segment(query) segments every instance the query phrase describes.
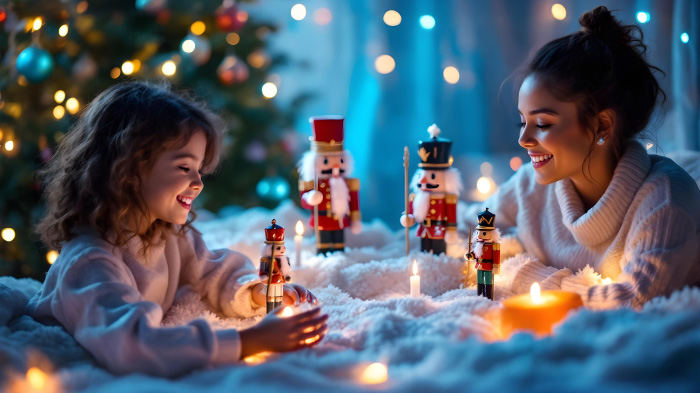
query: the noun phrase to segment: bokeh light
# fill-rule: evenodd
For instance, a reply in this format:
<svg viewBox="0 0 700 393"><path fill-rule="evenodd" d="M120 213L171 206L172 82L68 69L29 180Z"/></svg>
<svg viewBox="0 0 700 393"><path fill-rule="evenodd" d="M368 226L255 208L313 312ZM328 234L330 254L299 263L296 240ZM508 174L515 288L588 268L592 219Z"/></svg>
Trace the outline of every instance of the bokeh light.
<svg viewBox="0 0 700 393"><path fill-rule="evenodd" d="M432 29L434 28L436 23L434 18L430 15L424 15L420 17L419 22L421 26L425 29Z"/></svg>
<svg viewBox="0 0 700 393"><path fill-rule="evenodd" d="M384 23L388 25L389 26L396 26L400 24L402 19L401 15L396 11L394 10L390 10L385 12L383 19Z"/></svg>
<svg viewBox="0 0 700 393"><path fill-rule="evenodd" d="M15 231L11 228L4 228L0 234L3 240L7 242L11 242L15 237Z"/></svg>
<svg viewBox="0 0 700 393"><path fill-rule="evenodd" d="M53 110L53 115L56 119L60 119L64 117L65 113L66 112L64 107L61 105L57 105Z"/></svg>
<svg viewBox="0 0 700 393"><path fill-rule="evenodd" d="M36 17L33 22L32 29L35 31L40 30L43 25L43 21L41 17Z"/></svg>
<svg viewBox="0 0 700 393"><path fill-rule="evenodd" d="M122 73L123 73L126 75L131 75L134 71L134 66L133 62L129 61L126 61L122 64L121 69Z"/></svg>
<svg viewBox="0 0 700 393"><path fill-rule="evenodd" d="M53 264L57 258L58 258L59 254L58 252L54 250L50 250L46 255L47 262L50 264Z"/></svg>
<svg viewBox="0 0 700 393"><path fill-rule="evenodd" d="M362 383L367 384L380 384L386 382L388 378L388 369L384 364L380 363L371 363L362 373L360 379Z"/></svg>
<svg viewBox="0 0 700 393"><path fill-rule="evenodd" d="M509 164L510 164L510 168L514 171L516 171L522 166L523 162L523 160L519 157L516 156L511 158Z"/></svg>
<svg viewBox="0 0 700 393"><path fill-rule="evenodd" d="M74 114L78 112L79 108L79 102L76 98L72 97L74 98L69 98L66 102L66 108L70 114Z"/></svg>
<svg viewBox="0 0 700 393"><path fill-rule="evenodd" d="M275 97L277 93L277 87L274 83L270 82L268 82L262 85L262 92L263 96L269 99Z"/></svg>
<svg viewBox="0 0 700 393"><path fill-rule="evenodd" d="M376 58L375 63L375 70L381 74L387 74L393 71L395 67L395 61L391 56L387 55L381 55Z"/></svg>
<svg viewBox="0 0 700 393"><path fill-rule="evenodd" d="M161 68L162 73L167 76L171 76L175 74L177 69L177 68L176 64L171 60L167 60L169 61L164 62Z"/></svg>
<svg viewBox="0 0 700 393"><path fill-rule="evenodd" d="M181 48L183 52L188 53L192 53L195 49L196 46L194 41L190 39L187 39L182 42Z"/></svg>
<svg viewBox="0 0 700 393"><path fill-rule="evenodd" d="M481 177L477 180L477 184L476 187L478 191L479 192L483 194L488 194L492 191L494 187L492 186L495 184L491 178L487 177Z"/></svg>
<svg viewBox="0 0 700 393"><path fill-rule="evenodd" d="M63 24L65 25L60 26L58 33L59 33L59 36L64 37L67 35L69 29L67 24Z"/></svg>
<svg viewBox="0 0 700 393"><path fill-rule="evenodd" d="M294 19L299 21L304 19L306 16L307 11L305 6L302 4L295 4L291 9L291 17Z"/></svg>
<svg viewBox="0 0 700 393"><path fill-rule="evenodd" d="M204 22L200 21L196 21L191 25L190 30L194 35L202 35L206 30L206 26Z"/></svg>
<svg viewBox="0 0 700 393"><path fill-rule="evenodd" d="M14 148L14 141L10 140L9 140L5 142L4 146L6 151L12 151Z"/></svg>
<svg viewBox="0 0 700 393"><path fill-rule="evenodd" d="M637 18L638 22L643 24L649 22L650 20L650 14L647 12L643 11L639 11L636 15L636 20Z"/></svg>
<svg viewBox="0 0 700 393"><path fill-rule="evenodd" d="M566 8L562 5L557 3L552 6L551 11L552 14L555 19L560 20L564 20L566 17Z"/></svg>
<svg viewBox="0 0 700 393"><path fill-rule="evenodd" d="M110 72L110 76L112 79L116 79L121 75L121 71L119 67L114 67Z"/></svg>
<svg viewBox="0 0 700 393"><path fill-rule="evenodd" d="M314 22L321 26L329 24L332 21L333 17L331 11L327 8L319 8L314 12L313 17Z"/></svg>
<svg viewBox="0 0 700 393"><path fill-rule="evenodd" d="M237 45L240 41L240 37L237 33L233 32L226 35L226 40L229 45Z"/></svg>
<svg viewBox="0 0 700 393"><path fill-rule="evenodd" d="M444 79L450 84L456 84L459 80L460 76L459 72L456 68L452 66L449 66L444 69L443 74Z"/></svg>
<svg viewBox="0 0 700 393"><path fill-rule="evenodd" d="M57 90L54 95L55 102L57 103L61 103L64 101L65 97L66 96L64 91L62 90Z"/></svg>
<svg viewBox="0 0 700 393"><path fill-rule="evenodd" d="M488 177L492 175L493 173L493 167L491 163L487 162L483 162L480 166L480 171L482 175Z"/></svg>
<svg viewBox="0 0 700 393"><path fill-rule="evenodd" d="M686 32L685 32L681 34L680 39L682 43L688 43L689 41L689 34Z"/></svg>

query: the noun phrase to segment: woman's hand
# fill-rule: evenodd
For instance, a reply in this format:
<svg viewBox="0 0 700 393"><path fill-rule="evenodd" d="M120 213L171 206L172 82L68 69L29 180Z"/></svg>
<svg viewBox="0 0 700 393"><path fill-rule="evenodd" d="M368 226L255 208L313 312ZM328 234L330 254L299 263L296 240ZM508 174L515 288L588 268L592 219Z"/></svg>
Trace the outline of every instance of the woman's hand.
<svg viewBox="0 0 700 393"><path fill-rule="evenodd" d="M298 305L302 303L307 302L313 305L317 305L318 301L315 295L310 291L304 287L298 284L284 284L283 289L283 302L285 305L294 306Z"/></svg>
<svg viewBox="0 0 700 393"><path fill-rule="evenodd" d="M286 352L314 346L321 341L327 332L327 314L321 314L321 309L317 308L289 317L281 317L280 315L284 307L279 307L262 319L260 323L250 328L240 331L241 345L241 359L264 351L279 352Z"/></svg>

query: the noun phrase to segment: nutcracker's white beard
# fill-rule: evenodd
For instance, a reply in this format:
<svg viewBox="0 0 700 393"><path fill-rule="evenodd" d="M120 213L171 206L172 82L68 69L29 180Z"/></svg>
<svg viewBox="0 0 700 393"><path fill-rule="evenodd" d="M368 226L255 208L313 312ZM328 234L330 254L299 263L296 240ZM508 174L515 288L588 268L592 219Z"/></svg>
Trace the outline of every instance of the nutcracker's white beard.
<svg viewBox="0 0 700 393"><path fill-rule="evenodd" d="M349 212L350 208L349 204L350 200L349 191L345 179L339 176L334 176L329 179L329 183L331 196L331 211L335 217L339 219L342 227L342 218Z"/></svg>
<svg viewBox="0 0 700 393"><path fill-rule="evenodd" d="M473 234L472 237L473 251L476 258L480 258L483 254L483 248L485 241L478 241L478 235L480 231L476 230ZM501 237L501 233L499 229L495 229L491 231L491 235L492 239L488 240L489 243L500 243Z"/></svg>
<svg viewBox="0 0 700 393"><path fill-rule="evenodd" d="M423 222L426 217L430 206L430 199L431 193L429 192L418 190L420 191L416 191L415 196L413 202L413 215L417 223Z"/></svg>
<svg viewBox="0 0 700 393"><path fill-rule="evenodd" d="M286 253L281 253L277 250L275 253L275 258L281 260L281 273L285 276L291 276L291 267L287 258ZM272 254L272 250L273 244L263 244L260 251L261 257L265 257L269 258Z"/></svg>

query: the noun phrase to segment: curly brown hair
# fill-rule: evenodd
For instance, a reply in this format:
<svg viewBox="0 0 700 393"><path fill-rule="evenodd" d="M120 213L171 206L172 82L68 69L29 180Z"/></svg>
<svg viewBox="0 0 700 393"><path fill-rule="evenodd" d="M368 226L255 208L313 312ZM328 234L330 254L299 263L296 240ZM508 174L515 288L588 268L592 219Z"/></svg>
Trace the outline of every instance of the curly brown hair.
<svg viewBox="0 0 700 393"><path fill-rule="evenodd" d="M207 142L203 166L203 173L212 173L219 163L224 132L223 121L191 97L166 85L157 85L146 82L129 82L115 85L101 92L81 113L77 121L61 142L55 155L45 168L38 173L40 182L45 185L44 194L48 209L38 224L37 231L44 243L59 251L64 243L75 237L77 226L90 226L106 240L117 246L123 245L135 234L124 225L138 215L147 216L147 206L140 192L142 169L152 166L162 152L183 147L195 132L204 132ZM160 232L162 240L175 227L171 224L157 219L141 237L147 249L155 240L152 235ZM179 230L184 231L196 217L192 211L192 218Z"/></svg>

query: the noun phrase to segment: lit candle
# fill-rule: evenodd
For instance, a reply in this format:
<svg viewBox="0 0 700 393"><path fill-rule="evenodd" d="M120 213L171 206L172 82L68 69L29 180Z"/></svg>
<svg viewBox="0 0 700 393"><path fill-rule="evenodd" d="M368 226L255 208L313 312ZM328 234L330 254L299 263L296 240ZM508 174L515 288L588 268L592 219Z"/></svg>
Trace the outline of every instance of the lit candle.
<svg viewBox="0 0 700 393"><path fill-rule="evenodd" d="M296 234L294 238L295 244L296 262L296 266L301 266L301 253L302 243L304 231L304 227L302 221L298 220L295 227Z"/></svg>
<svg viewBox="0 0 700 393"><path fill-rule="evenodd" d="M568 312L583 306L582 300L577 293L555 290L540 292L540 287L538 283L534 283L531 288L530 294L525 294L512 297L503 301L503 308L501 312L501 330L503 337L507 337L516 330L529 330L540 336L551 334L552 325L564 319Z"/></svg>
<svg viewBox="0 0 700 393"><path fill-rule="evenodd" d="M414 298L416 297L420 297L421 293L420 292L420 277L417 272L417 263L414 259L412 271L413 269L413 274L410 278L410 296Z"/></svg>
<svg viewBox="0 0 700 393"><path fill-rule="evenodd" d="M377 362L371 364L364 369L360 377L361 383L370 385L379 384L386 382L388 378L388 371L386 365Z"/></svg>

